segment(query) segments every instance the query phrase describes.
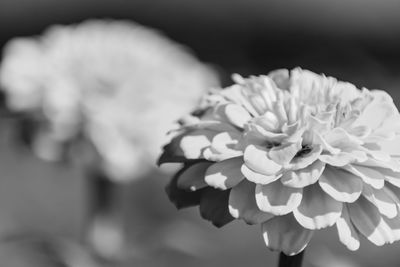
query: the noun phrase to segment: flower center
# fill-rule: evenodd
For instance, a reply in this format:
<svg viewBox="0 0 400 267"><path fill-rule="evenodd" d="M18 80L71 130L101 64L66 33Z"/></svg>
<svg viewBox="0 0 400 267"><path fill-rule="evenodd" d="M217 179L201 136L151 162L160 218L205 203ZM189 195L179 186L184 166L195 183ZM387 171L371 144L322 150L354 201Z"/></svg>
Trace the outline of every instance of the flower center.
<svg viewBox="0 0 400 267"><path fill-rule="evenodd" d="M270 148L276 147L282 145L280 143L268 142L267 142L265 146L267 149L272 149Z"/></svg>
<svg viewBox="0 0 400 267"><path fill-rule="evenodd" d="M311 146L307 144L308 145L302 145L302 148L296 153L295 157L301 157L311 152L312 151L312 147Z"/></svg>

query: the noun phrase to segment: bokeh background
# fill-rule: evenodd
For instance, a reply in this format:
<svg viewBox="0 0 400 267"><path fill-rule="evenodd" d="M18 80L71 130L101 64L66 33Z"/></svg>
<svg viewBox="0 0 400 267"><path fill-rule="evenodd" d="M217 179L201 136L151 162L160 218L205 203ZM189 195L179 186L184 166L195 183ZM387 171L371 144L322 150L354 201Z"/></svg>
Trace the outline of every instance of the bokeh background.
<svg viewBox="0 0 400 267"><path fill-rule="evenodd" d="M128 19L160 30L173 39L189 47L201 60L212 64L218 71L224 85L230 85L230 73L238 73L244 75L266 73L275 68L290 68L298 66L353 82L360 87L386 89L393 97L396 104L400 104L400 15L400 2L395 0L345 0L331 1L309 0L288 1L270 0L204 0L200 1L172 0L73 0L64 1L44 0L0 0L0 49L10 38L41 34L49 25L77 23L90 18ZM84 223L87 198L87 180L83 171L73 166L45 163L12 142L11 121L1 120L0 133L0 266L14 267L31 266L240 266L276 266L278 254L270 251L265 247L258 227L245 225L240 222L234 222L219 230L201 219L196 209L177 211L164 194L164 187L169 178L155 169L148 177L119 189L121 198L118 211L127 217L130 256L119 262L93 261L75 244L79 238ZM307 250L304 266L400 266L400 244L395 244L377 248L364 239L358 252L351 252L339 244L334 228L318 232ZM69 253L73 253L76 260L68 262Z"/></svg>

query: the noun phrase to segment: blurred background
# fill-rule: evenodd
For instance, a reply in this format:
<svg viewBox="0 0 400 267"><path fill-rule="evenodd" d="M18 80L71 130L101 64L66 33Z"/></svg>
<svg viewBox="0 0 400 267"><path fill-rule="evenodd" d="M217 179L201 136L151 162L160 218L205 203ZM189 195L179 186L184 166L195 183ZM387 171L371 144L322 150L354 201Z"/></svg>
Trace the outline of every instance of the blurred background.
<svg viewBox="0 0 400 267"><path fill-rule="evenodd" d="M238 73L244 75L265 73L276 68L292 68L297 66L352 82L361 87L385 89L392 95L396 104L400 104L400 15L400 2L395 0L344 0L334 1L300 0L296 1L224 0L215 1L209 0L196 1L174 0L73 0L63 1L41 0L0 0L0 49L10 38L41 34L49 25L77 23L91 18L128 19L159 30L172 39L190 48L201 61L209 63L217 70L224 86L230 84L230 73ZM26 266L250 266L276 266L278 254L269 251L264 245L259 227L245 225L240 222L234 222L219 230L200 218L197 209L177 211L164 194L164 186L170 178L155 168L147 177L117 189L123 200L118 209L121 214L127 214L128 256L119 261L93 259L78 245L85 219L88 183L84 171L75 166L44 162L11 142L13 131L8 129L11 122L3 119L0 131L0 265L9 267ZM364 239L358 252L351 252L339 244L334 228L318 232L307 250L304 266L400 266L400 243L377 248Z"/></svg>

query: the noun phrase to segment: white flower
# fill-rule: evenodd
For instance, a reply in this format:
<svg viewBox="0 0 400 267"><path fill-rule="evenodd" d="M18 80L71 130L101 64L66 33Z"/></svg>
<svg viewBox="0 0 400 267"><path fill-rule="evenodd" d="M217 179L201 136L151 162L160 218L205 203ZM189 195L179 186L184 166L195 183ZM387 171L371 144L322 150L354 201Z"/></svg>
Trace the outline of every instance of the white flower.
<svg viewBox="0 0 400 267"><path fill-rule="evenodd" d="M261 224L264 239L268 247L292 255L299 253L305 248L316 230L336 225L340 241L351 250L359 249L359 234L363 235L374 244L379 246L400 239L400 160L400 115L390 96L382 91L359 90L354 85L300 69L280 70L272 72L267 76L245 78L234 76L236 84L221 91L212 92L206 99L208 107L199 111L190 124L184 125L170 144L166 146L160 162L186 162L184 169L174 178L168 188L169 197L180 207L199 204L203 217L221 226L234 218L242 219L249 224Z"/></svg>
<svg viewBox="0 0 400 267"><path fill-rule="evenodd" d="M183 112L188 112L207 88L218 84L216 74L209 68L199 62L183 48L155 31L130 22L93 20L70 26L54 26L37 38L16 38L6 46L0 74L0 82L6 93L9 106L12 110L40 115L46 125L40 131L34 145L36 152L44 158L58 159L62 150L62 145L73 140L82 133L87 139L91 140L102 159L105 171L114 179L132 179L151 168L163 143L165 134L172 126L174 118Z"/></svg>

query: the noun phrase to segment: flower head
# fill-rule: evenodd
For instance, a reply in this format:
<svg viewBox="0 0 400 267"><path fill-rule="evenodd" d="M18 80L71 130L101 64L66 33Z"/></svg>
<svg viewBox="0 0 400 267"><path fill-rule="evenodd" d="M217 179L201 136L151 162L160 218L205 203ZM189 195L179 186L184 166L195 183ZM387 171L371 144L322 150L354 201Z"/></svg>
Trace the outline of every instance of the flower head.
<svg viewBox="0 0 400 267"><path fill-rule="evenodd" d="M9 107L13 110L33 114L40 125L33 143L34 150L42 157L49 159L59 159L66 144L74 143L77 138L82 136L91 141L102 161L101 165L110 177L118 180L132 179L151 168L165 139L165 132L172 127L174 118L185 112L197 103L205 88L218 85L217 76L210 68L201 63L183 48L155 31L127 21L90 20L77 25L63 26L53 26L38 38L18 38L9 42L5 49L0 74L0 82L6 94Z"/></svg>
<svg viewBox="0 0 400 267"><path fill-rule="evenodd" d="M340 241L351 250L359 249L359 236L363 235L374 244L379 246L400 239L400 162L398 158L400 154L400 115L391 98L386 92L375 90L357 89L354 85L298 68L290 71L277 69L266 76L245 78L234 76L235 84L223 90L211 92L205 99L206 105L193 114L192 120L182 126L170 144L166 146L160 162L185 162L184 168L176 175L167 188L170 199L179 207L199 205L203 217L220 227L236 218L244 220L247 224L260 224L265 242L268 247L292 255L299 253L306 247L315 231L336 225Z"/></svg>

